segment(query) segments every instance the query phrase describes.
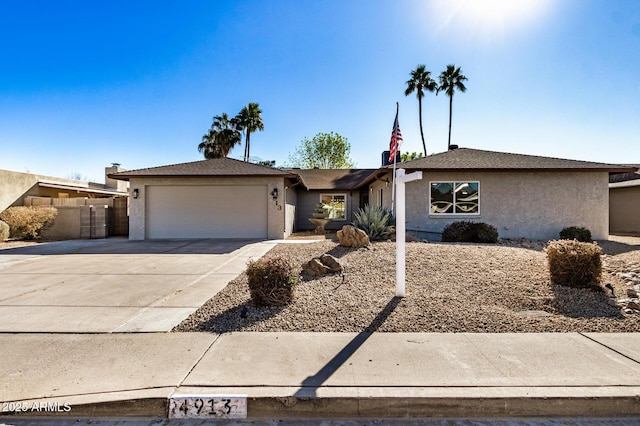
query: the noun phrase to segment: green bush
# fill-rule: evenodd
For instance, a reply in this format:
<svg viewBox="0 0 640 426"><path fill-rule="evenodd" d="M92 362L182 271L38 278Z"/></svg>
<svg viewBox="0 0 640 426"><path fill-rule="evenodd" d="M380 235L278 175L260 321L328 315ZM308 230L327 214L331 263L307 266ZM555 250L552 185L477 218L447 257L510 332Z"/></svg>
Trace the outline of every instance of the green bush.
<svg viewBox="0 0 640 426"><path fill-rule="evenodd" d="M565 286L579 288L595 287L599 288L602 273L601 248L595 243L580 242L576 240L557 240L559 241L550 241L546 249L547 257L551 279L554 283Z"/></svg>
<svg viewBox="0 0 640 426"><path fill-rule="evenodd" d="M574 239L581 242L592 242L592 238L590 230L584 227L578 227L572 226L570 227L566 227L562 229L559 235L561 240L572 240Z"/></svg>
<svg viewBox="0 0 640 426"><path fill-rule="evenodd" d="M460 221L452 223L445 228L442 235L442 242L464 242L487 243L496 243L498 239L498 232L496 228L491 225L481 222Z"/></svg>
<svg viewBox="0 0 640 426"><path fill-rule="evenodd" d="M285 305L289 303L293 300L295 288L298 282L298 276L295 274L292 262L283 256L273 256L260 259L256 261L251 260L248 262L246 271L251 298L256 306L272 306Z"/></svg>
<svg viewBox="0 0 640 426"><path fill-rule="evenodd" d="M9 225L5 222L0 220L0 242L4 241L10 238L10 229Z"/></svg>
<svg viewBox="0 0 640 426"><path fill-rule="evenodd" d="M54 221L57 215L57 209L50 207L19 206L17 207L11 207L0 213L0 219L8 224L10 229L10 237L18 239L34 239L40 236L43 229L51 225Z"/></svg>
<svg viewBox="0 0 640 426"><path fill-rule="evenodd" d="M395 223L395 219L389 210L377 206L365 205L365 207L360 209L355 215L355 219L352 223L353 226L365 232L371 241L376 241L383 240L388 238L390 229Z"/></svg>

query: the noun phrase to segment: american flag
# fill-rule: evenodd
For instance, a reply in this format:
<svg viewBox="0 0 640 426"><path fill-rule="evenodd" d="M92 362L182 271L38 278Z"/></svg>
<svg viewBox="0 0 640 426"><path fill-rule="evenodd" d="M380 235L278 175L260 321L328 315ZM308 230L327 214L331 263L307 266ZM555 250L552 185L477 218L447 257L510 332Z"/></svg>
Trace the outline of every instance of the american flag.
<svg viewBox="0 0 640 426"><path fill-rule="evenodd" d="M394 159L394 163L396 156L400 151L400 147L403 140L401 132L399 125L398 116L398 110L397 110L392 132L391 136L390 147L390 155L389 160Z"/></svg>

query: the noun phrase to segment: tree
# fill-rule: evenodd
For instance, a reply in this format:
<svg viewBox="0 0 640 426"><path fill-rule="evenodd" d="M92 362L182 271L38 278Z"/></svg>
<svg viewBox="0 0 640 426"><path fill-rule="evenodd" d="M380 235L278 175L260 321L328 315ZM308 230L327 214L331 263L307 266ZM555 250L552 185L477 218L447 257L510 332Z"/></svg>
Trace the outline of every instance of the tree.
<svg viewBox="0 0 640 426"><path fill-rule="evenodd" d="M415 91L419 104L419 116L420 130L424 153L425 157L427 154L426 145L423 132L422 113L422 100L425 90L432 92L438 88L437 83L431 77L430 71L427 71L425 65L418 65L415 70L411 71L410 75L411 77L406 83L407 87L405 91L405 96L409 95Z"/></svg>
<svg viewBox="0 0 640 426"><path fill-rule="evenodd" d="M422 158L423 158L423 153L413 152L411 153L402 153L401 156L401 161L403 162L415 159Z"/></svg>
<svg viewBox="0 0 640 426"><path fill-rule="evenodd" d="M264 127L261 114L262 113L258 103L250 102L247 106L243 107L239 114L236 117L238 126L238 130L245 132L245 146L244 161L248 162L250 155L250 133L257 131L262 131Z"/></svg>
<svg viewBox="0 0 640 426"><path fill-rule="evenodd" d="M241 142L241 135L238 129L238 124L235 118L230 119L226 112L214 117L212 124L207 133L202 137L202 141L198 147L199 152L203 152L206 159L217 158L222 158L228 156L233 147Z"/></svg>
<svg viewBox="0 0 640 426"><path fill-rule="evenodd" d="M452 101L456 89L464 93L466 88L463 82L469 79L461 73L461 68L454 65L447 65L446 70L441 73L439 77L439 86L436 93L437 95L439 91L444 90L449 97L450 114L449 121L448 150L450 149L451 145L452 110Z"/></svg>
<svg viewBox="0 0 640 426"><path fill-rule="evenodd" d="M355 167L355 163L349 158L351 148L348 139L336 133L332 132L330 133L319 133L310 140L305 137L293 153L289 155L289 166L310 169L314 168L327 169L347 169Z"/></svg>

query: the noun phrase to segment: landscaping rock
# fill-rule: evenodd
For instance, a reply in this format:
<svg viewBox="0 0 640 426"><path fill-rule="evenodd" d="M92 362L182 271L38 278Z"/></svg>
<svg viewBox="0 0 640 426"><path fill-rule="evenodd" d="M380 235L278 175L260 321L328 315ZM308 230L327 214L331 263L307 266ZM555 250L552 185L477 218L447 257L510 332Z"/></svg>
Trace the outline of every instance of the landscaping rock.
<svg viewBox="0 0 640 426"><path fill-rule="evenodd" d="M635 289L631 288L628 288L626 292L628 297L633 298L637 298L638 296L638 294Z"/></svg>
<svg viewBox="0 0 640 426"><path fill-rule="evenodd" d="M315 258L302 265L302 272L307 275L311 277L318 277L323 276L331 272L330 268L322 263L322 262L319 258Z"/></svg>
<svg viewBox="0 0 640 426"><path fill-rule="evenodd" d="M337 232L338 241L341 246L358 248L370 245L370 240L366 233L359 229L349 225L345 225L342 229Z"/></svg>
<svg viewBox="0 0 640 426"><path fill-rule="evenodd" d="M329 268L331 273L339 273L343 270L342 266L337 259L333 256L328 254L324 254L319 258L323 265Z"/></svg>

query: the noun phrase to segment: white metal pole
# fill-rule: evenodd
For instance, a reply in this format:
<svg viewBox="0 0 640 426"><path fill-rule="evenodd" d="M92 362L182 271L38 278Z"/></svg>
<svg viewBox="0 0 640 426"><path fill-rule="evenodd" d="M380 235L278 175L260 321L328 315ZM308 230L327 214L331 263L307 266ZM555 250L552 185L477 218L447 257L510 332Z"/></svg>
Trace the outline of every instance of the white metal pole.
<svg viewBox="0 0 640 426"><path fill-rule="evenodd" d="M395 181L397 186L396 197L397 208L396 211L396 293L397 297L405 297L405 248L406 244L405 229L405 185L403 179L405 173L405 169L398 169Z"/></svg>

